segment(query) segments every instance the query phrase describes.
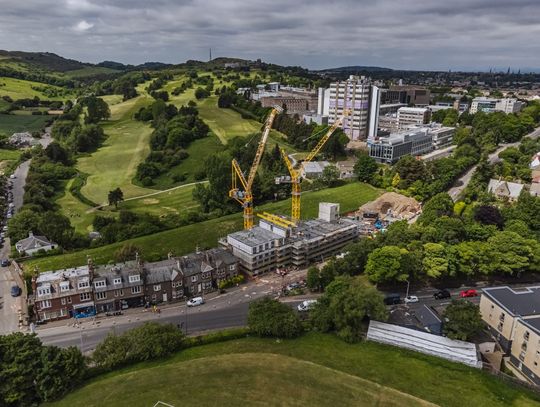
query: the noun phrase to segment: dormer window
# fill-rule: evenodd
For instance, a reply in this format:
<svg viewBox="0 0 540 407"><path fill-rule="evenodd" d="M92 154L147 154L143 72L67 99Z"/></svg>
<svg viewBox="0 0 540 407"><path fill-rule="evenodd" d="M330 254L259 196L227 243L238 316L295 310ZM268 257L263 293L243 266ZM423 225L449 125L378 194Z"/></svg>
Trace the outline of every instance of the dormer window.
<svg viewBox="0 0 540 407"><path fill-rule="evenodd" d="M140 280L140 275L130 275L129 277L129 281L130 283L139 282Z"/></svg>
<svg viewBox="0 0 540 407"><path fill-rule="evenodd" d="M87 288L90 286L88 280L83 280L78 282L78 289L82 289Z"/></svg>
<svg viewBox="0 0 540 407"><path fill-rule="evenodd" d="M122 282L121 278L114 278L113 283L115 285L121 284Z"/></svg>
<svg viewBox="0 0 540 407"><path fill-rule="evenodd" d="M106 282L105 280L101 280L99 281L95 281L94 284L96 288L101 288L106 287Z"/></svg>
<svg viewBox="0 0 540 407"><path fill-rule="evenodd" d="M61 292L65 292L70 290L70 287L69 282L65 281L67 282L61 282L60 285L60 290Z"/></svg>

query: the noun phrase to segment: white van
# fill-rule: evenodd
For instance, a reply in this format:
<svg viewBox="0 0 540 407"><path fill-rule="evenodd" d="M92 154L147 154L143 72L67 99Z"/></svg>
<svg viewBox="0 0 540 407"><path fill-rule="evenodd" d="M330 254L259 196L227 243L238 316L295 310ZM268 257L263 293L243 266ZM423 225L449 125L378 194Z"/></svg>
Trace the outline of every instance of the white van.
<svg viewBox="0 0 540 407"><path fill-rule="evenodd" d="M204 304L204 300L203 297L195 297L186 302L188 307L198 306Z"/></svg>
<svg viewBox="0 0 540 407"><path fill-rule="evenodd" d="M309 310L317 301L318 300L306 300L299 304L297 308L299 312L304 312Z"/></svg>

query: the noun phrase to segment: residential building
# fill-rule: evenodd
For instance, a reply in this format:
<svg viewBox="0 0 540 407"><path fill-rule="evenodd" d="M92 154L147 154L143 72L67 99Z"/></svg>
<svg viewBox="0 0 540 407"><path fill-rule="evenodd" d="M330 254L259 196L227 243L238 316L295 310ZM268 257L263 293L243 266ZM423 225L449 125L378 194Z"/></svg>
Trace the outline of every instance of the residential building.
<svg viewBox="0 0 540 407"><path fill-rule="evenodd" d="M30 231L28 237L19 241L15 243L15 247L19 254L31 256L36 253L40 251L49 251L57 248L59 246L55 243L50 241L44 236L39 236L35 235Z"/></svg>
<svg viewBox="0 0 540 407"><path fill-rule="evenodd" d="M524 187L524 184L516 183L503 180L490 179L488 186L488 192L493 194L499 199L506 199L510 201L516 201Z"/></svg>
<svg viewBox="0 0 540 407"><path fill-rule="evenodd" d="M328 112L330 126L346 113L349 113L343 120L341 127L351 140L360 140L375 137L378 125L378 121L380 101L380 91L376 86L372 86L370 79L363 76L360 77L351 75L347 80L333 83L330 86L329 107Z"/></svg>
<svg viewBox="0 0 540 407"><path fill-rule="evenodd" d="M276 217L276 221L267 218L259 220L259 225L247 230L232 233L219 243L228 248L238 258L241 269L251 275L255 275L285 267L304 267L312 262L319 261L340 251L344 246L358 238L360 224L356 221L339 217L339 204L319 203L319 218L306 221L300 221L295 225L284 217Z"/></svg>
<svg viewBox="0 0 540 407"><path fill-rule="evenodd" d="M498 342L504 352L510 356L510 363L517 369L529 380L536 384L540 385L540 337L540 286L515 289L505 286L500 287L484 288L482 294L480 302L480 311L482 318L486 323L490 332Z"/></svg>
<svg viewBox="0 0 540 407"><path fill-rule="evenodd" d="M407 129L413 126L420 125L429 124L431 117L431 110L426 107L422 108L418 107L402 107L397 110L397 117L398 129L402 130Z"/></svg>
<svg viewBox="0 0 540 407"><path fill-rule="evenodd" d="M502 98L477 97L472 100L470 109L470 113L476 113L480 111L485 113L489 113L497 111L507 113L515 113L520 111L524 107L524 103L519 101L514 98Z"/></svg>
<svg viewBox="0 0 540 407"><path fill-rule="evenodd" d="M379 162L388 163L392 164L398 161L402 157L406 155L420 156L434 150L432 136L427 129L413 129L407 131L391 135L387 137L381 137L375 140L368 140L368 151L370 156L374 158Z"/></svg>
<svg viewBox="0 0 540 407"><path fill-rule="evenodd" d="M358 161L355 157L355 159L351 159L343 161L339 161L335 164L339 172L339 178L342 179L347 179L354 178L355 176L354 171L354 167L357 161Z"/></svg>
<svg viewBox="0 0 540 407"><path fill-rule="evenodd" d="M39 144L39 140L38 139L33 137L31 133L27 132L22 132L24 133L14 133L10 136L9 141L9 143L17 147L33 147L38 145Z"/></svg>
<svg viewBox="0 0 540 407"><path fill-rule="evenodd" d="M39 321L47 321L74 317L79 318L95 315L96 312L93 294L92 277L92 266L90 262L88 265L75 268L40 273L37 277L32 277L32 285L34 296L34 310Z"/></svg>

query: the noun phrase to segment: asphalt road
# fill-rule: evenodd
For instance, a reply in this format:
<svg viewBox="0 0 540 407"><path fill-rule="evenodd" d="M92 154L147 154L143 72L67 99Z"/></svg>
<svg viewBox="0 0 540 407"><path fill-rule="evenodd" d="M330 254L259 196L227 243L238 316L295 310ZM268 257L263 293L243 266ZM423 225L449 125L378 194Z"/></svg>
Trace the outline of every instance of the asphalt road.
<svg viewBox="0 0 540 407"><path fill-rule="evenodd" d="M458 201L457 200L470 181L477 167L477 164L471 168L461 177L457 180L452 188L448 192L451 197L454 201ZM519 146L521 142L516 142L514 143L502 144L497 150L489 155L488 159L490 164L493 164L499 161L498 154L507 148L511 147L515 147ZM538 128L524 137L534 138L535 139L540 137L540 128Z"/></svg>
<svg viewBox="0 0 540 407"><path fill-rule="evenodd" d="M100 322L82 321L80 327L70 325L43 329L38 328L37 333L43 343L62 347L77 346L84 352L91 352L110 332L117 334L121 333L149 321L153 321L161 323L171 323L178 326L182 331L191 334L201 333L207 331L246 326L249 302L243 302L228 307L215 309L208 303L198 307L188 308L181 305L179 314L177 307L162 310L159 314L149 312L128 316L107 318ZM296 307L301 300L287 303L292 307Z"/></svg>

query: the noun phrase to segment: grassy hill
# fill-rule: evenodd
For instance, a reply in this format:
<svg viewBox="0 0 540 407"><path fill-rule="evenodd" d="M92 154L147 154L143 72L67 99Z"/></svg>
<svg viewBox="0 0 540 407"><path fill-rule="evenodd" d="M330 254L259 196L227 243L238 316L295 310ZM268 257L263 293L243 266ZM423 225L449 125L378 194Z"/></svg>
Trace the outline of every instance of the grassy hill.
<svg viewBox="0 0 540 407"><path fill-rule="evenodd" d="M152 406L159 400L177 406L191 405L210 406L362 406L435 406L520 407L540 405L540 398L527 391L509 386L484 372L458 364L413 352L369 342L348 345L333 336L311 333L298 339L278 341L270 339L248 338L201 346L184 350L165 361L143 364L99 377L51 406Z"/></svg>

